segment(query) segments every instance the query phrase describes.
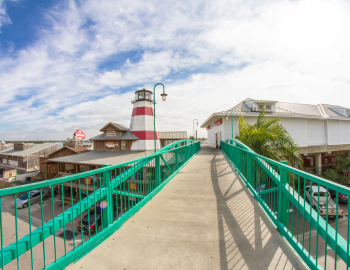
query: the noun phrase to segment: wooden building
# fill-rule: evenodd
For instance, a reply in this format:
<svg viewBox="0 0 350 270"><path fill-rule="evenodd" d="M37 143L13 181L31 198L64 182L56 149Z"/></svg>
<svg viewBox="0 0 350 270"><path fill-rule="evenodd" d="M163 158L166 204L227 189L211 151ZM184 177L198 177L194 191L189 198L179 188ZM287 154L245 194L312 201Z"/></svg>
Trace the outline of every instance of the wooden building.
<svg viewBox="0 0 350 270"><path fill-rule="evenodd" d="M47 161L50 159L58 158L73 155L91 151L84 147L70 148L72 147L64 146L64 147L54 152L49 155L40 157L40 170L42 174L44 179L51 179L56 177L59 171L58 168L58 163L48 163ZM73 171L75 170L74 166L70 166L73 168L69 168L69 166L66 166Z"/></svg>
<svg viewBox="0 0 350 270"><path fill-rule="evenodd" d="M20 144L15 144L13 150L4 151L0 152L0 165L5 171L8 170L16 169L18 174L23 174L28 172L37 171L40 169L40 163L39 156L46 156L56 151L58 147L58 143L46 143L35 145L31 147L22 143L18 143Z"/></svg>
<svg viewBox="0 0 350 270"><path fill-rule="evenodd" d="M94 142L94 150L117 151L127 150L131 150L132 143L140 139L132 133L128 128L122 125L115 123L110 122L99 131L103 132L103 133L92 138L89 140Z"/></svg>

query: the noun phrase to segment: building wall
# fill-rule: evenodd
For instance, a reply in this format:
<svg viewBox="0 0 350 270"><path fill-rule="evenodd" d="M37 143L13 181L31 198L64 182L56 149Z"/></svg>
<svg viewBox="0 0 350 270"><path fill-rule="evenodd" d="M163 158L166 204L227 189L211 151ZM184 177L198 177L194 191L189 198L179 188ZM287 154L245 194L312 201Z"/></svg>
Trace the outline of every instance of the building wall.
<svg viewBox="0 0 350 270"><path fill-rule="evenodd" d="M307 119L287 118L283 118L282 120L281 118L281 123L286 129L291 136L301 148L303 146L308 146L307 122Z"/></svg>
<svg viewBox="0 0 350 270"><path fill-rule="evenodd" d="M325 122L324 120L314 119L307 119L307 145L309 146L318 145L322 145L326 144L325 137L326 137L325 126ZM303 146L305 145L301 145L299 146Z"/></svg>
<svg viewBox="0 0 350 270"><path fill-rule="evenodd" d="M49 156L50 159L62 157L68 156L72 155L77 154L77 153L68 148L63 148L58 151L51 154Z"/></svg>
<svg viewBox="0 0 350 270"><path fill-rule="evenodd" d="M328 130L328 145L346 144L350 144L350 121L329 120L327 120Z"/></svg>
<svg viewBox="0 0 350 270"><path fill-rule="evenodd" d="M222 135L221 138L222 141L223 137L223 128L224 124L220 124L222 125L214 126L214 125L210 127L210 129L208 131L208 145L212 147L216 147L215 136L216 133L220 133L220 131Z"/></svg>
<svg viewBox="0 0 350 270"><path fill-rule="evenodd" d="M285 117L280 119L282 124L294 140L295 140L299 147L317 146L324 145L333 145L350 144L350 121L325 120L317 119L309 119ZM228 113L228 121L225 116L222 116L223 124L219 126L214 126L214 120L211 124L211 129L207 131L208 137L208 145L214 147L215 147L215 133L222 130L223 134L222 140L226 140L232 138L232 124L231 117ZM234 137L239 134L238 126L239 116L233 116L233 131ZM251 124L255 124L258 118L254 116L245 116L245 121Z"/></svg>

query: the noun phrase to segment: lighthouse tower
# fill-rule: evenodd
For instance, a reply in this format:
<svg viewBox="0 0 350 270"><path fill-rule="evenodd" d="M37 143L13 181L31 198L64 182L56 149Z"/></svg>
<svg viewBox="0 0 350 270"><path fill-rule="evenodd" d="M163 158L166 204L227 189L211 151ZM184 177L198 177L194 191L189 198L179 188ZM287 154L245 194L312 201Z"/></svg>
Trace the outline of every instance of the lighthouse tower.
<svg viewBox="0 0 350 270"><path fill-rule="evenodd" d="M135 100L131 101L134 104L130 126L130 131L140 139L137 141L133 142L131 150L154 150L154 113L152 96L152 92L148 90L143 89L135 91ZM159 131L158 133L157 122L156 125L156 137L157 139L156 144L156 148L160 150Z"/></svg>

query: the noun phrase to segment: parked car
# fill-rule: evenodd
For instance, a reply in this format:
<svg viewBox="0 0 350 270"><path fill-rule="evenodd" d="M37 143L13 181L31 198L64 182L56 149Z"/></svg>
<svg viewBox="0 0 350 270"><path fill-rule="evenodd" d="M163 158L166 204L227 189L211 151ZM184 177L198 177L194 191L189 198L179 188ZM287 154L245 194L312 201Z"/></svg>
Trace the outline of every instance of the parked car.
<svg viewBox="0 0 350 270"><path fill-rule="evenodd" d="M102 230L101 221L101 210L97 208L95 214L95 210L92 210L88 213L82 218L82 225L80 220L78 223L78 230L83 232L84 233L88 233L89 231L89 224L90 226L90 233L94 233L96 231L98 232ZM96 226L96 230L95 228Z"/></svg>
<svg viewBox="0 0 350 270"><path fill-rule="evenodd" d="M40 202L41 197L40 194L40 190L33 190L29 192L29 196L30 198L28 200L28 192L27 192L23 194L18 198L16 200L16 204L17 208L24 208L28 207L28 203L30 200L30 204L34 204L35 203ZM47 200L49 197L49 193L48 191L43 189L42 192L42 196L43 200ZM15 207L15 201L14 201L12 203Z"/></svg>
<svg viewBox="0 0 350 270"><path fill-rule="evenodd" d="M328 209L328 214L329 218L335 218L337 214L336 209L336 204L332 199L330 195L324 187L320 186L321 187L315 186L306 186L305 189L305 196L309 201L312 205L315 210L319 209L319 214L324 218L327 214L327 207ZM338 217L343 217L344 213L344 211L340 208L338 208ZM326 205L327 201L327 196L328 198L328 205Z"/></svg>
<svg viewBox="0 0 350 270"><path fill-rule="evenodd" d="M81 233L82 229L84 234L89 232L89 217L90 219L90 233L93 233L101 231L102 227L101 218L101 210L100 208L96 208L96 219L95 216L95 210L92 210L82 218L82 224L84 225L81 225L81 221L78 221L78 229ZM127 210L120 211L119 209L118 214L118 216L115 208L113 211L114 220L115 220L125 214ZM96 226L96 230L95 231L95 226Z"/></svg>
<svg viewBox="0 0 350 270"><path fill-rule="evenodd" d="M338 193L338 201L342 203L347 203L348 201L348 196L344 194L340 193ZM331 189L329 189L329 191L330 195L333 200L336 200L336 191L335 191Z"/></svg>

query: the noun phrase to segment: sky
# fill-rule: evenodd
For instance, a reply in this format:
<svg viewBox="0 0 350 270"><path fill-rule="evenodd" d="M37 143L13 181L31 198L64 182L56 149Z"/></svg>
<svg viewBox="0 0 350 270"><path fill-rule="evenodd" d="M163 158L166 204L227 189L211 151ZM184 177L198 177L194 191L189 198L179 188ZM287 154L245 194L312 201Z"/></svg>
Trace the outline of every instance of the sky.
<svg viewBox="0 0 350 270"><path fill-rule="evenodd" d="M324 103L350 107L350 1L314 0L286 1L282 0L210 1L116 1L102 0L96 1L52 0L0 0L0 140L66 140L78 128L84 130L88 139L98 134L99 130L110 121L129 126L133 107L131 103L135 91L144 87L150 91L157 82L163 83L168 96L165 102L161 101L162 87L156 88L157 103L156 108L159 131L187 131L190 136L193 132L193 119L199 119L198 137L206 137L206 131L199 127L212 113L229 109L246 98L310 104Z"/></svg>

